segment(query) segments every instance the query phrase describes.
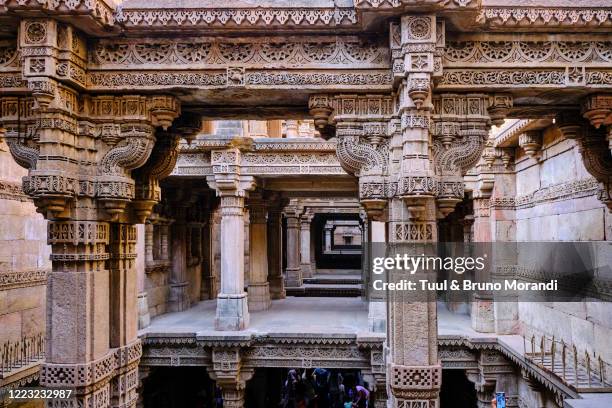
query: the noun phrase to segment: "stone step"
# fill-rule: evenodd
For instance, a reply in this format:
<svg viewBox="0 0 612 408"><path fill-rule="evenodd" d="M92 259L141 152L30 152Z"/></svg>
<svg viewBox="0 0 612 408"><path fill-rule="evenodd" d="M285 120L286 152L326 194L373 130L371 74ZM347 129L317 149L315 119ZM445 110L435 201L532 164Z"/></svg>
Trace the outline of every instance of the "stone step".
<svg viewBox="0 0 612 408"><path fill-rule="evenodd" d="M286 292L287 296L308 297L357 297L362 295L362 284L314 284L306 283L299 287L286 287Z"/></svg>
<svg viewBox="0 0 612 408"><path fill-rule="evenodd" d="M303 281L306 284L314 284L325 285L329 284L334 285L352 285L361 284L362 280L360 275L316 275L311 278L304 278Z"/></svg>
<svg viewBox="0 0 612 408"><path fill-rule="evenodd" d="M314 275L361 275L362 271L359 269L316 269L316 274Z"/></svg>

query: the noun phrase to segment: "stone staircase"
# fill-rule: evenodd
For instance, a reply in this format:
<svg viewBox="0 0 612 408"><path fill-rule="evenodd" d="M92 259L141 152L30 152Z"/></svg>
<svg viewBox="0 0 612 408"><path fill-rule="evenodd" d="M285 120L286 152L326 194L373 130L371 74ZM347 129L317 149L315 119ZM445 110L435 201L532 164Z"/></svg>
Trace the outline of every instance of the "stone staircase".
<svg viewBox="0 0 612 408"><path fill-rule="evenodd" d="M318 274L311 278L304 278L302 287L286 287L286 293L288 296L309 297L358 297L362 295L362 282L361 275L357 274L336 274L326 273L324 274Z"/></svg>

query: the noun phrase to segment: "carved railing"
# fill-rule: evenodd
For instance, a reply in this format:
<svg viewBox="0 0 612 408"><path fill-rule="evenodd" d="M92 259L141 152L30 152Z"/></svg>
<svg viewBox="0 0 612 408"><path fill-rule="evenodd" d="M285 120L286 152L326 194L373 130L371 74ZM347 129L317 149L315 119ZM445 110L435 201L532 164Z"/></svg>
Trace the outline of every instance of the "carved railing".
<svg viewBox="0 0 612 408"><path fill-rule="evenodd" d="M523 336L525 358L534 364L561 379L565 384L579 392L607 392L612 391L612 379L610 375L612 371L612 365L604 361L601 356L584 350L580 350L573 344L557 339L543 335L529 337Z"/></svg>
<svg viewBox="0 0 612 408"><path fill-rule="evenodd" d="M30 337L25 337L15 342L6 342L0 346L0 378L5 378L14 372L26 367L43 362L45 355L45 342L44 333L40 333Z"/></svg>

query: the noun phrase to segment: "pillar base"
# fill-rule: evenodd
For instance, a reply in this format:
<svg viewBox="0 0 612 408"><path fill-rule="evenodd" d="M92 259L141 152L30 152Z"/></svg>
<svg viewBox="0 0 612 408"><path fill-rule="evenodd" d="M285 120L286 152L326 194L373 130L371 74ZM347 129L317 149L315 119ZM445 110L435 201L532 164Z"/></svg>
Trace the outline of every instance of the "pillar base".
<svg viewBox="0 0 612 408"><path fill-rule="evenodd" d="M493 310L493 300L487 297L483 297L476 294L472 302L471 313L471 324L473 329L478 332L485 333L493 333L495 329L494 315Z"/></svg>
<svg viewBox="0 0 612 408"><path fill-rule="evenodd" d="M217 304L215 322L215 329L223 331L237 331L242 330L248 327L249 321L248 302L246 293L240 294L219 294L217 298Z"/></svg>
<svg viewBox="0 0 612 408"><path fill-rule="evenodd" d="M513 301L509 299L502 302L495 302L493 306L494 326L494 330L496 334L509 335L518 334L520 324L519 320L518 303L517 299Z"/></svg>
<svg viewBox="0 0 612 408"><path fill-rule="evenodd" d="M250 284L248 287L248 307L250 311L260 311L269 309L271 305L269 283L265 282L266 283Z"/></svg>
<svg viewBox="0 0 612 408"><path fill-rule="evenodd" d="M383 301L370 301L368 305L368 323L369 331L373 332L382 333L386 333L386 303Z"/></svg>
<svg viewBox="0 0 612 408"><path fill-rule="evenodd" d="M302 272L301 268L297 268L293 269L287 268L286 270L285 277L286 275L285 282L285 286L288 287L301 287L303 284Z"/></svg>
<svg viewBox="0 0 612 408"><path fill-rule="evenodd" d="M138 295L138 328L143 329L149 326L150 322L150 317L148 305L147 292L143 292Z"/></svg>
<svg viewBox="0 0 612 408"><path fill-rule="evenodd" d="M308 278L312 278L314 275L311 266L310 262L309 264L301 264L302 278L304 279Z"/></svg>
<svg viewBox="0 0 612 408"><path fill-rule="evenodd" d="M187 288L189 282L183 282L179 283L174 283L170 285L170 291L169 306L171 312L179 312L188 309L190 306L190 301Z"/></svg>
<svg viewBox="0 0 612 408"><path fill-rule="evenodd" d="M284 284L284 278L281 276L277 277L269 278L269 284L270 298L273 300L283 299L286 298L286 294Z"/></svg>

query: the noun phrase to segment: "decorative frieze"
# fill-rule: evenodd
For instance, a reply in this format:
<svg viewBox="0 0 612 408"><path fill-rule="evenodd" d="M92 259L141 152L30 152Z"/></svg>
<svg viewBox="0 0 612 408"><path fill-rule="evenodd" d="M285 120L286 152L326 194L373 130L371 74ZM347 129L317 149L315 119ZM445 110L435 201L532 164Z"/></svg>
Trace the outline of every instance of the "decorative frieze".
<svg viewBox="0 0 612 408"><path fill-rule="evenodd" d="M14 272L0 272L0 290L5 290L33 286L45 285L47 278L47 269L36 269L34 270L30 270Z"/></svg>
<svg viewBox="0 0 612 408"><path fill-rule="evenodd" d="M15 183L0 180L0 199L19 201L25 202L26 201L30 201L30 198L23 192L22 185Z"/></svg>
<svg viewBox="0 0 612 408"><path fill-rule="evenodd" d="M480 12L478 20L491 26L518 27L524 27L532 29L535 27L574 26L606 26L612 23L612 8L563 8L559 7L549 8L505 7L484 7Z"/></svg>
<svg viewBox="0 0 612 408"><path fill-rule="evenodd" d="M132 366L136 366L142 354L142 346L139 339L131 344L126 346L114 349L107 355L99 359L87 364L73 364L67 365L47 363L43 365L41 377L41 385L52 387L84 387L109 380L116 370Z"/></svg>
<svg viewBox="0 0 612 408"><path fill-rule="evenodd" d="M506 86L522 86L555 87L571 85L601 86L612 87L612 71L591 69L585 70L578 81L569 68L565 69L476 69L456 69L450 68L445 70L439 84L440 88L461 88L469 86L492 88Z"/></svg>
<svg viewBox="0 0 612 408"><path fill-rule="evenodd" d="M127 8L119 7L116 13L116 21L127 28L146 27L161 27L165 28L180 27L194 27L205 28L210 27L233 28L231 27L267 28L275 26L296 28L303 27L310 28L314 26L350 26L358 23L357 12L351 7L337 7L323 8L319 7L305 8L205 8L179 9L157 9Z"/></svg>
<svg viewBox="0 0 612 408"><path fill-rule="evenodd" d="M586 178L553 185L540 189L529 194L521 195L514 197L492 197L490 200L490 207L497 209L522 209L529 208L551 202L574 199L578 199L599 194L601 190L601 186L599 182L593 178Z"/></svg>
<svg viewBox="0 0 612 408"><path fill-rule="evenodd" d="M151 88L182 86L188 87L221 88L229 86L227 74L225 70L221 72L200 72L196 71L180 72L173 71L137 72L114 71L110 72L90 72L88 76L88 85L93 89L114 89L119 88L130 89L134 87ZM338 86L364 86L376 89L391 87L392 79L389 72L380 70L334 73L326 72L320 72L246 71L243 86L254 86L271 87L286 86L292 88L296 86L308 86L324 88ZM13 82L17 87L17 78Z"/></svg>
<svg viewBox="0 0 612 408"><path fill-rule="evenodd" d="M505 37L495 41L468 41L448 42L444 50L444 65L451 67L461 65L462 67L466 63L482 65L488 65L514 63L537 63L544 66L548 65L573 64L582 63L591 66L599 64L603 66L612 61L612 42L606 37L597 38L577 37L575 41L559 41L555 40L545 41L520 41Z"/></svg>
<svg viewBox="0 0 612 408"><path fill-rule="evenodd" d="M301 69L342 66L353 69L364 68L384 68L388 66L389 52L387 48L371 42L365 43L353 36L336 36L293 40L285 38L264 38L257 42L250 40L222 40L212 39L203 42L201 38L181 38L177 40L135 41L125 42L114 40L110 41L104 40L94 45L91 54L91 69L132 69L139 66L153 66L157 67L167 65L171 68L180 63L181 68L188 67L215 69L223 69L229 66L256 68L267 67L278 68L280 63L285 67L297 67Z"/></svg>

